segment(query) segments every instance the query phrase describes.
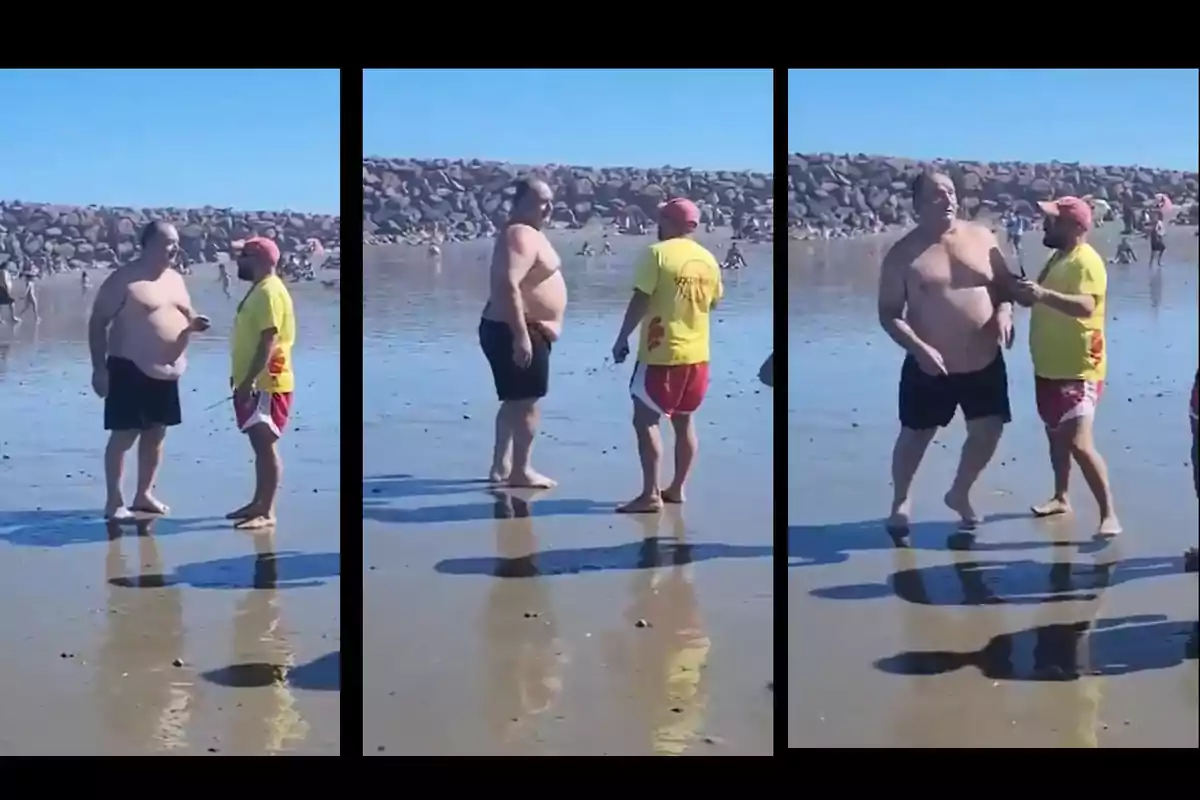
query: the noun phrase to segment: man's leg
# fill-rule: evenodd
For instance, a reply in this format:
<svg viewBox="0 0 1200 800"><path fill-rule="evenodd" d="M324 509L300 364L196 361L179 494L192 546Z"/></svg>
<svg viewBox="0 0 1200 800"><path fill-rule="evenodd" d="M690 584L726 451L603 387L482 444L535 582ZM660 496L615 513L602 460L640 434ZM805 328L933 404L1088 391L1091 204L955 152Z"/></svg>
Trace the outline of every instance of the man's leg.
<svg viewBox="0 0 1200 800"><path fill-rule="evenodd" d="M166 430L165 426L157 425L141 431L138 443L138 471L137 488L130 510L159 514L168 513L168 507L153 496L152 492L162 460Z"/></svg>
<svg viewBox="0 0 1200 800"><path fill-rule="evenodd" d="M698 450L698 439L692 414L677 413L670 418L675 436L674 449L674 477L669 487L662 491L661 496L666 503L681 503L685 501L684 487L693 467Z"/></svg>
<svg viewBox="0 0 1200 800"><path fill-rule="evenodd" d="M944 498L946 505L959 514L963 528L978 526L979 520L970 502L969 495L971 489L995 453L1006 421L1002 418L993 416L967 420L967 437L963 445L955 478Z"/></svg>
<svg viewBox="0 0 1200 800"><path fill-rule="evenodd" d="M493 483L507 482L512 471L513 457L513 420L515 415L510 402L502 401L497 411L495 421L495 435L492 465L489 472L489 481Z"/></svg>
<svg viewBox="0 0 1200 800"><path fill-rule="evenodd" d="M893 488L893 498L887 526L888 530L896 535L906 534L910 522L911 508L910 490L917 470L929 445L937 431L936 427L913 429L902 427L893 449L891 469Z"/></svg>
<svg viewBox="0 0 1200 800"><path fill-rule="evenodd" d="M1116 514L1105 462L1095 447L1093 432L1093 414L1085 414L1065 421L1054 433L1055 438L1065 442L1072 457L1079 467L1098 504L1100 520L1097 534L1105 536L1121 534L1121 527Z"/></svg>
<svg viewBox="0 0 1200 800"><path fill-rule="evenodd" d="M254 425L247 430L247 435L255 455L255 478L256 484L255 499L234 527L240 529L257 529L270 527L275 524L275 503L281 480L282 466L276 445L278 437L266 422L262 422Z"/></svg>
<svg viewBox="0 0 1200 800"><path fill-rule="evenodd" d="M509 419L512 443L512 468L508 480L508 486L524 488L552 488L556 482L532 469L531 456L540 414L537 404L537 399L505 401L504 405L509 407Z"/></svg>
<svg viewBox="0 0 1200 800"><path fill-rule="evenodd" d="M1054 488L1052 497L1046 502L1031 508L1035 516L1049 516L1071 512L1068 493L1071 469L1071 434L1063 434L1062 427L1054 428L1047 426L1045 429L1048 441L1050 460L1053 474Z"/></svg>
<svg viewBox="0 0 1200 800"><path fill-rule="evenodd" d="M104 452L104 462L106 489L104 512L106 519L117 519L129 516L124 504L121 487L125 455L138 439L140 431L135 430L112 430Z"/></svg>
<svg viewBox="0 0 1200 800"><path fill-rule="evenodd" d="M661 433L659 427L660 414L634 396L633 401L634 410L633 421L641 465L643 485L641 493L631 501L616 509L622 513L647 513L661 510L663 502L659 489L659 475L662 452Z"/></svg>

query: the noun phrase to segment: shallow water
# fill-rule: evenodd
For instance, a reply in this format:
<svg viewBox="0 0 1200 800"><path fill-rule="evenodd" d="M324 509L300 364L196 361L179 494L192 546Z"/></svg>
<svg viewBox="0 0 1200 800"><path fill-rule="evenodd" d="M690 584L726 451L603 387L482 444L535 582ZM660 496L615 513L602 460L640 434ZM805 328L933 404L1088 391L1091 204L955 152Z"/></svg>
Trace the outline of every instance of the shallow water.
<svg viewBox="0 0 1200 800"><path fill-rule="evenodd" d="M37 609L37 614L5 613L0 626L7 648L0 680L9 689L0 726L0 755L43 755L340 753L339 309L337 296L306 285L293 289L300 334L296 352L298 388L291 429L280 443L285 469L276 534L254 536L233 531L221 515L248 499L253 480L249 446L234 428L227 404L227 341L237 298L226 300L215 283L215 270L189 278L195 307L213 319L213 330L194 342L181 388L184 424L169 431L157 492L172 506L171 515L150 525L109 528L99 517L103 500L101 403L91 392L85 332L86 301L74 280L52 279L40 288L44 322L0 331L0 411L8 423L0 435L0 551L0 579L7 608ZM126 490L132 491L136 460L132 452L126 464Z"/></svg>
<svg viewBox="0 0 1200 800"><path fill-rule="evenodd" d="M439 266L419 248L366 248L364 323L364 751L370 754L770 754L772 746L772 710L771 423L771 393L756 383L757 368L772 346L770 247L746 247L749 269L726 276L726 298L714 327L714 387L699 415L701 452L687 506L637 519L615 515L612 508L635 493L639 480L629 415L628 370L604 363L629 298L632 259L649 240L617 239L612 257L573 257L585 236L557 238L569 290L566 326L552 357L552 377L534 462L561 485L548 493L492 492L476 480L487 470L496 402L491 377L476 340L491 241L446 246Z"/></svg>
<svg viewBox="0 0 1200 800"><path fill-rule="evenodd" d="M1018 341L1007 355L1014 419L974 493L977 510L990 516L973 541L956 536L951 513L939 503L955 468L964 430L959 419L937 437L916 479L913 550L895 550L881 527L890 500L889 455L897 431L895 397L901 354L876 323L875 290L883 244L866 241L795 245L789 250L788 571L788 742L791 747L1042 747L1197 747L1196 583L1178 556L1196 539L1197 509L1188 462L1187 400L1197 363L1197 274L1194 230L1173 230L1162 272L1147 270L1144 240L1135 244L1143 263L1110 267L1109 311L1110 373L1097 420L1098 443L1107 460L1126 535L1105 549L1092 542L1096 510L1076 470L1073 488L1076 517L1041 523L1028 518L1026 508L1049 494L1044 438L1033 407L1026 311L1017 312ZM1095 237L1103 255L1115 249L1116 229L1111 226ZM1024 260L1030 274L1044 262L1045 250L1036 243Z"/></svg>

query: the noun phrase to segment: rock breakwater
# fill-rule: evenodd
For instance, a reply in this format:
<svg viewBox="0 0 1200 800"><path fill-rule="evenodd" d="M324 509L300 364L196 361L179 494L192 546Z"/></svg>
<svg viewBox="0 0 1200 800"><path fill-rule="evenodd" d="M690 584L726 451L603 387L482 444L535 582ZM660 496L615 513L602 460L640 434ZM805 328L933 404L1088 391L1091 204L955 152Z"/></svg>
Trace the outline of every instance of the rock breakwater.
<svg viewBox="0 0 1200 800"><path fill-rule="evenodd" d="M501 162L399 159L372 157L363 159L363 243L412 242L435 236L458 241L490 235L505 219L511 207L512 184L517 177L532 174L548 182L555 192L553 225L574 229L597 223L633 231L652 223L658 204L669 197L688 197L700 206L703 224L732 227L735 236L750 229L769 231L773 212L773 175L763 173L728 171L706 171L672 167L646 169L629 167L521 166Z"/></svg>
<svg viewBox="0 0 1200 800"><path fill-rule="evenodd" d="M340 247L340 218L336 216L308 214L290 211L271 212L222 209L208 207L195 209L139 209L94 206L83 207L16 202L0 202L0 262L19 266L26 262L51 261L64 262L72 269L127 260L135 253L139 234L146 223L156 219L172 222L179 231L181 249L191 262L215 261L219 253L230 251L232 241L258 235L274 238L284 253L302 252L309 239L319 239L327 252Z"/></svg>
<svg viewBox="0 0 1200 800"><path fill-rule="evenodd" d="M960 206L970 219L1011 210L1031 214L1036 201L1068 195L1089 195L1118 209L1128 203L1140 207L1152 201L1156 194L1165 194L1190 217L1196 217L1197 173L1135 166L1095 166L1061 162L1037 163L958 161L924 162L910 159L862 155L795 154L789 155L787 208L789 228L815 228L847 233L909 224L912 214L911 182L925 166L935 166L952 177L958 189Z"/></svg>

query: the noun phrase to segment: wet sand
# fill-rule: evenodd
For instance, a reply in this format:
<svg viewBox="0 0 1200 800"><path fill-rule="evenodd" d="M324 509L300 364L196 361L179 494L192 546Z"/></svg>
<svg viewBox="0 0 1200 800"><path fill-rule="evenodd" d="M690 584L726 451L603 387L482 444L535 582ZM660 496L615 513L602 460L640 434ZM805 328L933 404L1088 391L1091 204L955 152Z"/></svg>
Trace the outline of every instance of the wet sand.
<svg viewBox="0 0 1200 800"><path fill-rule="evenodd" d="M916 479L912 549L895 549L881 526L890 501L890 450L897 432L895 395L902 354L879 328L874 308L881 242L794 244L789 248L789 396L788 747L1198 747L1197 578L1182 571L1182 551L1196 542L1197 506L1190 475L1187 401L1197 362L1197 250L1194 229L1170 228L1164 268L1157 274L1146 268L1146 240L1133 240L1142 263L1109 267L1110 372L1097 420L1098 444L1107 459L1125 535L1106 547L1095 543L1096 509L1077 469L1073 474L1074 518L1031 520L1027 507L1048 497L1051 482L1044 438L1033 404L1026 310L1017 312L1017 343L1007 355L1014 419L972 497L987 519L974 538L960 536L940 498L951 481L964 435L961 419L939 434ZM1037 237L1027 237L1026 271L1035 275L1047 254ZM1110 224L1094 237L1103 256L1113 253L1120 228Z"/></svg>
<svg viewBox="0 0 1200 800"><path fill-rule="evenodd" d="M274 754L281 753L338 755L340 750L339 308L338 296L311 284L292 289L301 334L296 353L298 387L291 431L281 442L285 471L275 535L234 532L221 515L249 499L253 477L249 446L234 428L228 404L227 335L240 294L226 300L209 268L188 279L196 308L213 319L213 331L194 340L181 388L184 424L169 432L157 493L173 507L170 516L150 524L109 528L102 519L102 402L92 394L85 334L88 299L81 297L77 276L58 276L39 287L44 322L0 329L0 410L6 422L0 436L0 592L5 608L0 634L9 644L0 674L6 697L0 727L0 755ZM131 493L136 469L135 452L126 460L126 490Z"/></svg>
<svg viewBox="0 0 1200 800"><path fill-rule="evenodd" d="M700 414L701 454L686 504L656 516L620 517L612 508L636 493L639 481L627 392L628 369L604 364L630 293L633 259L649 238L617 237L614 257L572 256L586 237L597 247L599 235L556 235L570 294L564 338L557 344L534 464L561 484L551 492L491 491L479 481L489 466L496 398L475 334L483 304L491 240L445 246L440 267L419 248L365 248L364 383L364 752L387 755L761 755L773 752L771 519L771 392L756 383L757 368L772 346L770 247L746 246L749 269L725 274L726 298L714 329L713 389Z"/></svg>

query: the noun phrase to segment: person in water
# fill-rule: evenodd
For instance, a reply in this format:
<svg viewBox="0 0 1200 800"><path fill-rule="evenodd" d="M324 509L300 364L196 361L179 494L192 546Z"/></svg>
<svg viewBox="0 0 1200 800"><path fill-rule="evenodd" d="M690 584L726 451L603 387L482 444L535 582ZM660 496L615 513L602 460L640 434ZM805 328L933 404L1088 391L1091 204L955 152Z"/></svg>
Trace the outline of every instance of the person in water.
<svg viewBox="0 0 1200 800"><path fill-rule="evenodd" d="M1122 236L1117 249L1113 263L1122 264L1128 264L1138 261L1135 251L1129 241L1128 237Z"/></svg>

